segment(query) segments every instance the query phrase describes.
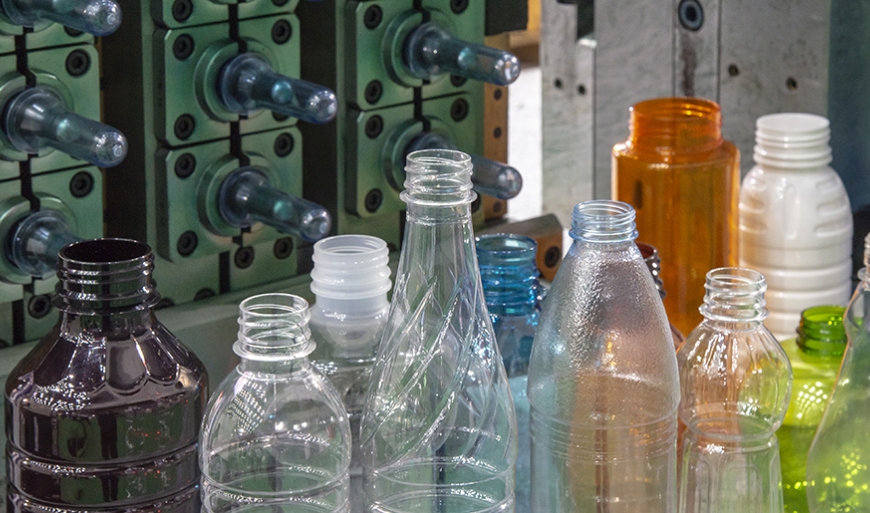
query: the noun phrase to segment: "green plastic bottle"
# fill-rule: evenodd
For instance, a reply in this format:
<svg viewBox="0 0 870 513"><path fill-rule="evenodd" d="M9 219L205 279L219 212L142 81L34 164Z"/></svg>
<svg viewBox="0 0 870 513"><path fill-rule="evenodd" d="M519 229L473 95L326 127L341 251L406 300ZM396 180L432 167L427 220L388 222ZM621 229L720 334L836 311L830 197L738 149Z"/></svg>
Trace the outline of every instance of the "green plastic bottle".
<svg viewBox="0 0 870 513"><path fill-rule="evenodd" d="M793 377L792 395L784 422L777 432L780 446L783 494L785 513L809 513L806 491L807 482L806 478L807 456L817 427L821 421L829 397L834 387L846 344L846 338L843 324L844 306L817 306L802 311L797 338L788 339L781 343L792 365Z"/></svg>

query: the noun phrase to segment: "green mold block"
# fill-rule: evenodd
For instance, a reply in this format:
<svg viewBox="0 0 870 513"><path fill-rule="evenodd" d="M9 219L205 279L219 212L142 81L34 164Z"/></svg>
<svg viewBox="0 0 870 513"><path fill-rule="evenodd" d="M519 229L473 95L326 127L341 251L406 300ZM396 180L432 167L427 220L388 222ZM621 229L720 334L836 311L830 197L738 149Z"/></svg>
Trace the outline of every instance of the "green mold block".
<svg viewBox="0 0 870 513"><path fill-rule="evenodd" d="M0 59L0 108L17 92L24 86L24 77L17 72L17 61L15 55L2 55ZM13 149L5 136L0 135L0 182L19 177L20 173L19 160L26 159L26 155ZM0 183L0 195L5 186Z"/></svg>
<svg viewBox="0 0 870 513"><path fill-rule="evenodd" d="M281 14L293 13L300 0L248 0L243 2L238 2L238 11L239 19L243 20L251 18Z"/></svg>
<svg viewBox="0 0 870 513"><path fill-rule="evenodd" d="M272 242L268 242L240 247L230 254L230 265L229 269L230 283L230 290L235 291L258 285L271 283L298 275L297 274L297 256L296 245L299 240L286 237ZM287 248L291 248L289 254Z"/></svg>
<svg viewBox="0 0 870 513"><path fill-rule="evenodd" d="M451 0L422 0L421 4L423 8L427 10L431 21L437 23L454 36L465 41L478 44L485 44L485 2L479 1L472 1L466 2L467 7L463 11L456 13L450 8ZM460 77L452 77L445 75L440 75L421 88L422 99L428 99L464 91L479 89L483 92L483 83L475 80L467 80Z"/></svg>
<svg viewBox="0 0 870 513"><path fill-rule="evenodd" d="M29 50L84 44L94 44L95 38L93 35L77 31L56 23L48 23L44 28L31 32L25 34L25 47Z"/></svg>
<svg viewBox="0 0 870 513"><path fill-rule="evenodd" d="M250 0L242 2L233 1L177 0L151 0L151 18L157 26L168 28L178 28L225 22L230 19L230 5L237 6L238 18L245 19L280 14L292 13L299 0Z"/></svg>
<svg viewBox="0 0 870 513"><path fill-rule="evenodd" d="M24 313L23 318L24 322L23 337L20 342L32 342L37 341L49 333L58 321L58 310L51 305L50 298L47 294L36 294L25 291L22 298Z"/></svg>

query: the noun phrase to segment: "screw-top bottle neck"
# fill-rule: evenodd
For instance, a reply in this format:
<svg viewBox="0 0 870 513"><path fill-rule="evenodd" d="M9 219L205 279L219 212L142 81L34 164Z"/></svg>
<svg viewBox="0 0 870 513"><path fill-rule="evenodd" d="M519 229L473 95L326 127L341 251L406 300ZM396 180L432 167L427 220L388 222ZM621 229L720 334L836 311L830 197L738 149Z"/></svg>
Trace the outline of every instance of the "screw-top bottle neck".
<svg viewBox="0 0 870 513"><path fill-rule="evenodd" d="M527 315L534 312L540 299L539 274L536 263L537 244L532 238L513 234L488 234L476 238L476 247L485 299L490 313L500 315Z"/></svg>
<svg viewBox="0 0 870 513"><path fill-rule="evenodd" d="M667 155L682 153L707 152L716 149L722 144L721 125L721 113L719 105L714 102L697 98L660 98L641 102L631 107L628 144L637 149Z"/></svg>
<svg viewBox="0 0 870 513"><path fill-rule="evenodd" d="M311 291L316 297L316 302L319 307L347 314L356 314L382 307L387 293L391 287L389 261L389 252L386 242L377 237L365 235L338 235L321 240L314 245Z"/></svg>
<svg viewBox="0 0 870 513"><path fill-rule="evenodd" d="M794 170L823 168L832 161L831 149L828 143L830 136L829 120L821 116L801 113L781 113L763 116L758 119L756 125L756 145L754 149L754 159L757 164L766 168L776 168Z"/></svg>
<svg viewBox="0 0 870 513"><path fill-rule="evenodd" d="M632 206L626 203L612 200L592 200L577 204L574 209L572 219L571 237L576 240L589 243L616 244L631 242L637 238L635 219L636 214Z"/></svg>
<svg viewBox="0 0 870 513"><path fill-rule="evenodd" d="M472 169L471 156L460 151L441 149L426 149L410 153L407 158L405 188L399 197L408 204L408 217L427 222L449 222L470 217L470 204L478 196L473 192L471 177Z"/></svg>
<svg viewBox="0 0 870 513"><path fill-rule="evenodd" d="M248 298L240 304L238 341L233 345L233 351L244 360L271 362L304 358L314 350L315 344L311 339L309 327L310 314L308 303L301 297L289 294L274 293L258 295Z"/></svg>
<svg viewBox="0 0 870 513"><path fill-rule="evenodd" d="M847 340L843 323L846 308L842 306L819 306L806 309L802 312L800 324L797 331L798 335L797 342L798 347L804 352L812 355L837 357L842 356L845 351Z"/></svg>
<svg viewBox="0 0 870 513"><path fill-rule="evenodd" d="M666 298L666 294L661 277L661 260L657 248L649 244L641 242L637 242L636 244L653 278L654 283L659 294L662 299Z"/></svg>
<svg viewBox="0 0 870 513"><path fill-rule="evenodd" d="M760 273L751 269L739 268L721 268L712 270L707 273L705 286L706 292L703 305L698 309L707 320L715 321L759 324L769 315L765 305L764 295L767 287L764 276Z"/></svg>

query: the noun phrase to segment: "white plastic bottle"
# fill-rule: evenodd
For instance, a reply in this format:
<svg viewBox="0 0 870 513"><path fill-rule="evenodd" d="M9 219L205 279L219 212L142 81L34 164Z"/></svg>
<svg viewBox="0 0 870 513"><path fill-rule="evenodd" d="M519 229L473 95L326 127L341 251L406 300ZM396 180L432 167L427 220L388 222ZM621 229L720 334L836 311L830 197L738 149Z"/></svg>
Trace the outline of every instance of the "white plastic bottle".
<svg viewBox="0 0 870 513"><path fill-rule="evenodd" d="M740 266L760 271L768 281L767 306L771 314L764 323L780 341L793 337L800 320L801 311L809 307L825 304L847 304L851 291L851 266L852 218L848 197L839 177L829 165L831 158L829 122L826 118L812 114L783 113L763 116L757 120L756 143L754 154L756 165L743 179L739 206Z"/></svg>

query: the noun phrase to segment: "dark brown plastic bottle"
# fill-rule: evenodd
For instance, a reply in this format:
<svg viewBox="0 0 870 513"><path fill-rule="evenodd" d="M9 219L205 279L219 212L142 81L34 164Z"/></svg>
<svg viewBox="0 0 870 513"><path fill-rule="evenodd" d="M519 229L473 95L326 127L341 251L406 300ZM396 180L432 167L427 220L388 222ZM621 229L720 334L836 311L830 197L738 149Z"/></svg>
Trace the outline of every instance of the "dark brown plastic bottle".
<svg viewBox="0 0 870 513"><path fill-rule="evenodd" d="M159 299L152 277L153 259L149 246L132 240L104 239L74 243L60 250L56 306L61 312L59 322L12 371L6 383L5 405L7 441L8 511L30 513L104 511L131 513L199 513L197 439L208 387L206 371L202 363L154 318L153 307Z"/></svg>

